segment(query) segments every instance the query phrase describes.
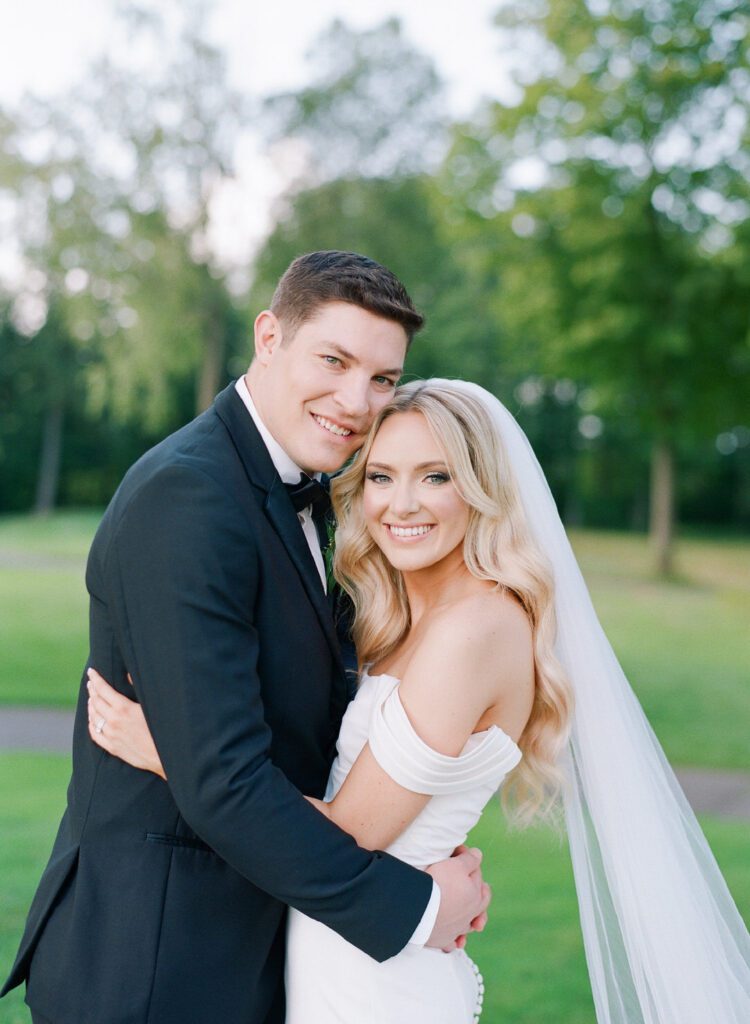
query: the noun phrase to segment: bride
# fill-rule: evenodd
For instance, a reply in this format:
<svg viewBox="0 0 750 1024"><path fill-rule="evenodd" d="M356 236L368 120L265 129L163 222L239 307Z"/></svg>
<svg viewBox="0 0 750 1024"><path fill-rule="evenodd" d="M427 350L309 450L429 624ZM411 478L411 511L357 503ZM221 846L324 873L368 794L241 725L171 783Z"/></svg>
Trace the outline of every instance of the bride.
<svg viewBox="0 0 750 1024"><path fill-rule="evenodd" d="M750 939L703 837L599 625L541 470L514 419L493 396L468 382L433 380L405 385L376 420L360 453L332 485L337 522L335 573L355 604L354 635L361 666L359 689L344 718L325 800L315 806L369 849L383 849L421 868L446 857L463 841L502 782L507 813L523 825L564 805L592 987L599 1024L745 1024L750 1018ZM317 922L293 910L289 914L286 976L288 1024L465 1024L479 1020L484 987L477 969L461 948L448 953L412 946L380 965ZM91 737L113 755L164 775L139 706L122 697L92 671L89 714ZM97 732L94 723L104 718L108 730Z"/></svg>

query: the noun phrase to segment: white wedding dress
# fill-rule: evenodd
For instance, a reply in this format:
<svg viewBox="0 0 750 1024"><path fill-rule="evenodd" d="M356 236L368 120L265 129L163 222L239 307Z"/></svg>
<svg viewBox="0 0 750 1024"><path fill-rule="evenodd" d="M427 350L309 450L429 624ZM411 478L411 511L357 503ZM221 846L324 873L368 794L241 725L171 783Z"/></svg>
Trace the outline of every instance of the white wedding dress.
<svg viewBox="0 0 750 1024"><path fill-rule="evenodd" d="M470 1024L479 1020L484 988L477 968L463 951L444 952L412 945L384 963L378 963L325 926L299 912L290 909L286 960L287 1024ZM453 757L436 752L419 738L405 713L399 697L399 681L392 676L363 674L357 695L344 716L325 800L332 800L367 741L382 768L404 787L432 796L429 802L402 835L387 849L389 853L421 869L450 856L465 839L507 773L518 764L522 753L512 739L496 726L471 736L460 755Z"/></svg>

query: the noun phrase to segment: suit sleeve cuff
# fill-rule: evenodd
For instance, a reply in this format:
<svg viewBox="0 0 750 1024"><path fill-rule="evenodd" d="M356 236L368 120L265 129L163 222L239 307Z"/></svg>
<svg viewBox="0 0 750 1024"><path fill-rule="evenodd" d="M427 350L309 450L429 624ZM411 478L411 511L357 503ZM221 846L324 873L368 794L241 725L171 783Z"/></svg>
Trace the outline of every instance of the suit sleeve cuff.
<svg viewBox="0 0 750 1024"><path fill-rule="evenodd" d="M422 917L409 941L410 945L424 946L432 932L436 921L440 906L441 893L438 885L433 879L432 888L432 894Z"/></svg>

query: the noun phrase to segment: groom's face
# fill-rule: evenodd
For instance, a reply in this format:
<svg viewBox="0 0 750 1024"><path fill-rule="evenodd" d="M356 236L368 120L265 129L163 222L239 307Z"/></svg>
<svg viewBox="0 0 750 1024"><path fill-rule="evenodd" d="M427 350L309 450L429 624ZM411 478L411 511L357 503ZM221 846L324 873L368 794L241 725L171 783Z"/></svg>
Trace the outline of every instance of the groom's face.
<svg viewBox="0 0 750 1024"><path fill-rule="evenodd" d="M256 357L263 369L252 395L265 424L290 457L306 472L331 472L339 468L363 443L368 430L378 412L389 402L402 371L407 345L406 333L400 325L348 303L332 302L322 306L311 319L301 325L291 339L284 338L282 324L269 312L262 313L256 322Z"/></svg>

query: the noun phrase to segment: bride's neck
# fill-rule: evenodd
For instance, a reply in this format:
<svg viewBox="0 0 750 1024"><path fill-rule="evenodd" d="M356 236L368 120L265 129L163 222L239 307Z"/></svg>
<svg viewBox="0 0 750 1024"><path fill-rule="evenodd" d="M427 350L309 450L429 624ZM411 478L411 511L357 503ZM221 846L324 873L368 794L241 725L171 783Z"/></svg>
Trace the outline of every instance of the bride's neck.
<svg viewBox="0 0 750 1024"><path fill-rule="evenodd" d="M467 589L478 582L470 573L463 558L462 544L436 565L429 566L412 572L403 572L402 575L409 604L412 628L434 610L445 606L465 595Z"/></svg>

